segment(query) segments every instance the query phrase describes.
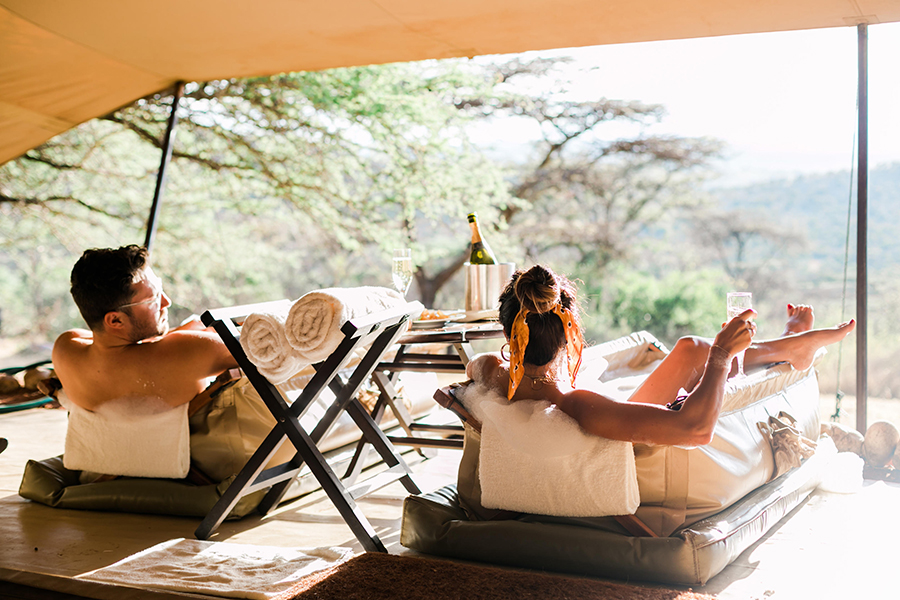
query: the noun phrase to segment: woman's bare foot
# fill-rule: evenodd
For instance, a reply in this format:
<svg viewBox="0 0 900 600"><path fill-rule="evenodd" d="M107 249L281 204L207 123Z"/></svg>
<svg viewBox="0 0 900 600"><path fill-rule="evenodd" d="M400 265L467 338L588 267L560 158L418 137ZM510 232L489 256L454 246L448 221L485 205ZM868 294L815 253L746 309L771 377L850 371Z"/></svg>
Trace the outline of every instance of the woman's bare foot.
<svg viewBox="0 0 900 600"><path fill-rule="evenodd" d="M814 321L813 307L808 305L797 305L787 304L787 313L788 317L782 337L788 336L812 330Z"/></svg>
<svg viewBox="0 0 900 600"><path fill-rule="evenodd" d="M785 342L790 344L788 351L789 361L793 368L801 371L810 367L819 348L841 341L855 328L855 320L851 319L832 328L818 329L793 334L787 338L782 338Z"/></svg>

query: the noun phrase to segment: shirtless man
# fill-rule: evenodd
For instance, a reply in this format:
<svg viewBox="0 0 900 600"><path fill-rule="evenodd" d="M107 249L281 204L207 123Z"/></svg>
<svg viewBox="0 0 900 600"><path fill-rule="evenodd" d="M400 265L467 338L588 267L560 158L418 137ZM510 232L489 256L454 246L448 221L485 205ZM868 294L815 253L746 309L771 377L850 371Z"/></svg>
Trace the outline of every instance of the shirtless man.
<svg viewBox="0 0 900 600"><path fill-rule="evenodd" d="M90 330L76 329L65 332L55 342L52 353L54 369L70 401L84 409L94 410L111 400L157 398L173 407L187 403L204 388L209 378L237 365L218 336L195 321L171 330L168 321L168 308L172 303L163 290L161 279L152 271L146 249L134 244L116 249L94 249L85 251L71 272L71 293Z"/></svg>

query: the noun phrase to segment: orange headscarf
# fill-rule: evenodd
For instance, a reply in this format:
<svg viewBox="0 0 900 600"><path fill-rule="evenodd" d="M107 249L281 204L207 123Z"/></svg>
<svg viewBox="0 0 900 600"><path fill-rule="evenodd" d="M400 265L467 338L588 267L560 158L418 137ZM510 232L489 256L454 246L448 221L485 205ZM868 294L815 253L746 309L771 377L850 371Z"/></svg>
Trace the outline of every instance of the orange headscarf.
<svg viewBox="0 0 900 600"><path fill-rule="evenodd" d="M508 399L511 400L524 374L524 356L529 340L529 329L527 322L528 310L522 306L513 323L509 342L510 348L510 357ZM562 306L558 301L551 311L559 317L564 327L566 338L566 347L570 380L573 387L575 386L575 379L581 363L583 346L583 336L572 312Z"/></svg>

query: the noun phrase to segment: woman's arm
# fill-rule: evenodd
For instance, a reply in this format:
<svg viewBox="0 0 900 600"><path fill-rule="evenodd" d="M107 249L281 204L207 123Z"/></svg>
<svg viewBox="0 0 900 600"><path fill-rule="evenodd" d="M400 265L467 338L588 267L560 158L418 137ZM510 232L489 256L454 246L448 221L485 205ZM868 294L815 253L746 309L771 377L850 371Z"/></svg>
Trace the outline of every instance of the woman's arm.
<svg viewBox="0 0 900 600"><path fill-rule="evenodd" d="M724 396L724 386L734 355L748 346L752 337L752 327L746 323L755 313L747 311L727 324L717 336L710 350L700 382L677 412L658 405L639 403L618 402L587 390L575 390L564 395L558 403L559 408L571 416L589 433L611 439L661 445L704 445L711 441Z"/></svg>

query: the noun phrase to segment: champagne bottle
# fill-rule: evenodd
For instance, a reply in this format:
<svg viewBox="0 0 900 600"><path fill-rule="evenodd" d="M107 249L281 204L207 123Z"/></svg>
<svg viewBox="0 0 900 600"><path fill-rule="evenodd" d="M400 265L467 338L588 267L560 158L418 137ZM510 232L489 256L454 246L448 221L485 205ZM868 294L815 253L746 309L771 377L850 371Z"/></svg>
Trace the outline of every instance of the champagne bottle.
<svg viewBox="0 0 900 600"><path fill-rule="evenodd" d="M483 239L480 233L476 212L468 213L467 219L472 232L472 236L470 260L470 264L496 264L497 260L489 245Z"/></svg>

